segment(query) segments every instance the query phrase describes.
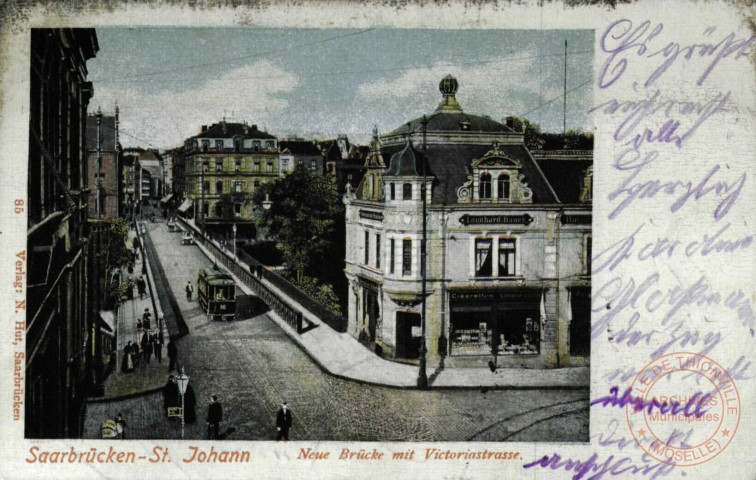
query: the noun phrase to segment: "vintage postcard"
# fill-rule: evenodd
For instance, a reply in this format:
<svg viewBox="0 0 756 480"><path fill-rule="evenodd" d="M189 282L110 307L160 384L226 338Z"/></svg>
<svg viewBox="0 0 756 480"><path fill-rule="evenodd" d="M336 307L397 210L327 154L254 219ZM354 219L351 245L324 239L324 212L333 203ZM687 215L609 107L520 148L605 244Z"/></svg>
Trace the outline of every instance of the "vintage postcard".
<svg viewBox="0 0 756 480"><path fill-rule="evenodd" d="M2 335L0 389L0 478L395 478L506 479L714 478L752 479L756 396L754 381L754 106L754 9L749 3L679 1L662 3L416 3L396 4L323 2L245 6L222 2L8 5L1 20L0 233Z"/></svg>

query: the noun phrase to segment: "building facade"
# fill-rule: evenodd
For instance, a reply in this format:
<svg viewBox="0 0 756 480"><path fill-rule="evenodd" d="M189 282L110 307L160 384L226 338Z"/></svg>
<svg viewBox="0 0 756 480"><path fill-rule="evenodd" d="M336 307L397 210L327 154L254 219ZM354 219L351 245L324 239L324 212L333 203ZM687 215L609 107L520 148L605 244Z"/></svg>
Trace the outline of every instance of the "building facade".
<svg viewBox="0 0 756 480"><path fill-rule="evenodd" d="M186 140L184 146L184 173L186 180L186 200L179 208L179 213L185 214L192 208L196 222L213 235L230 236L232 225L237 224L238 236L251 239L255 235L253 194L262 184L273 181L280 176L278 141L276 137L258 129L256 125L250 125L223 121L208 127L204 125L200 134Z"/></svg>
<svg viewBox="0 0 756 480"><path fill-rule="evenodd" d="M280 171L282 175L292 172L296 168L303 168L314 174L322 175L325 171L324 157L316 142L300 140L281 140L279 143L279 159Z"/></svg>
<svg viewBox="0 0 756 480"><path fill-rule="evenodd" d="M331 177L332 181L336 184L339 192L343 192L348 184L352 187L357 186L360 182L364 173L365 160L369 149L365 146L356 145L351 143L346 135L342 134L334 140L326 140L318 143L325 161L325 174Z"/></svg>
<svg viewBox="0 0 756 480"><path fill-rule="evenodd" d="M122 183L121 152L118 136L119 111L117 107L114 115L103 115L99 110L96 114L87 116L86 138L88 166L88 183L90 187L88 211L90 218L101 219L112 219L119 216L121 195L119 195L119 187Z"/></svg>
<svg viewBox="0 0 756 480"><path fill-rule="evenodd" d="M384 357L407 360L418 359L424 329L428 364L451 367L484 366L495 356L499 367L552 368L587 364L590 354L583 343L590 335L590 279L591 199L581 194L591 173L583 162L565 163L559 168L575 170L568 178L548 178L523 142L523 134L489 118L465 113L456 99L457 81L450 75L441 81L442 102L435 111L379 138L376 131L365 165L365 174L356 190L345 195L347 232L346 273L349 282L348 331ZM427 238L426 286L423 290L423 238ZM423 292L426 300L426 323L422 323ZM423 191L428 213L423 217ZM592 162L590 151L583 159ZM570 191L563 198L558 191Z"/></svg>
<svg viewBox="0 0 756 480"><path fill-rule="evenodd" d="M30 438L67 438L80 437L86 395L99 380L95 369L101 350L94 312L97 306L89 288L92 252L87 221L88 197L86 134L88 105L93 93L92 85L87 80L86 62L95 56L99 48L94 29L31 29L30 121L29 126L27 266L25 404L25 437Z"/></svg>

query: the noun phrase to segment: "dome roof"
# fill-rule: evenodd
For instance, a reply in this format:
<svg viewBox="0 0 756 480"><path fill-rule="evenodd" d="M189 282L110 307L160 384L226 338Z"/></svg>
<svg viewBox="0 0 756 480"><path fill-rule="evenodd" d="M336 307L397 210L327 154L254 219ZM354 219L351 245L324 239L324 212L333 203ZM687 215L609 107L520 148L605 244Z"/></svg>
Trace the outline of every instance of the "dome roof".
<svg viewBox="0 0 756 480"><path fill-rule="evenodd" d="M414 149L410 142L407 142L404 148L400 151L392 155L390 161L390 166L385 173L386 176L420 176L423 171L423 166L424 158L422 154ZM429 166L426 160L425 165L425 175L431 175Z"/></svg>
<svg viewBox="0 0 756 480"><path fill-rule="evenodd" d="M455 96L459 86L457 79L451 75L447 75L440 82L439 89L443 96L442 100L435 112L427 117L427 131L458 132L464 131L492 133L510 133L514 131L509 127L488 117L464 113ZM422 125L424 116L413 120L391 132L386 136L403 135L422 132Z"/></svg>

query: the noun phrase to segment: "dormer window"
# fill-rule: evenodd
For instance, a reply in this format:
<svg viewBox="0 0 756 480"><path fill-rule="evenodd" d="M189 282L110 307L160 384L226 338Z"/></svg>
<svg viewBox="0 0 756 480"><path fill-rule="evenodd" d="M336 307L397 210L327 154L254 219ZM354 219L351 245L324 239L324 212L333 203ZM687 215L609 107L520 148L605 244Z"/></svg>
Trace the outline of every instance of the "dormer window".
<svg viewBox="0 0 756 480"><path fill-rule="evenodd" d="M403 200L412 200L412 184L408 183L404 183L403 186Z"/></svg>
<svg viewBox="0 0 756 480"><path fill-rule="evenodd" d="M464 131L470 130L471 124L469 121L461 121L463 122L459 122L460 129Z"/></svg>
<svg viewBox="0 0 756 480"><path fill-rule="evenodd" d="M509 173L503 172L498 175L497 188L497 196L499 200L510 200L510 189L511 191L510 178Z"/></svg>
<svg viewBox="0 0 756 480"><path fill-rule="evenodd" d="M202 150L206 152L209 148L210 144L210 141L208 140L203 140L202 143Z"/></svg>
<svg viewBox="0 0 756 480"><path fill-rule="evenodd" d="M223 147L223 141L221 140L216 140L215 144L216 148L218 151L222 151Z"/></svg>
<svg viewBox="0 0 756 480"><path fill-rule="evenodd" d="M480 175L479 184L479 199L491 199L491 173L485 172Z"/></svg>

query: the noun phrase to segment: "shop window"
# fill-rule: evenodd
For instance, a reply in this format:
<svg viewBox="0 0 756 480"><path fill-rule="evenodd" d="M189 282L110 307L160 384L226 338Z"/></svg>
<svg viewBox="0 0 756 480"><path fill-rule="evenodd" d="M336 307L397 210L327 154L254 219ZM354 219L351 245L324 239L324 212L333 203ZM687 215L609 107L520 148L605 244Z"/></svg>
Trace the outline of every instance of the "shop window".
<svg viewBox="0 0 756 480"><path fill-rule="evenodd" d="M526 309L509 309L503 304L484 305L471 303L452 305L451 322L451 354L459 356L470 355L531 355L536 355L540 353L540 334L538 310L536 306Z"/></svg>
<svg viewBox="0 0 756 480"><path fill-rule="evenodd" d="M403 200L411 200L412 198L412 184L408 183L404 183L403 186Z"/></svg>
<svg viewBox="0 0 756 480"><path fill-rule="evenodd" d="M499 265L498 264L499 270L498 272L499 276L516 276L516 240L512 238L500 238L498 247Z"/></svg>
<svg viewBox="0 0 756 480"><path fill-rule="evenodd" d="M223 185L222 181L218 181L215 185L217 195L218 194L222 194L223 192Z"/></svg>
<svg viewBox="0 0 756 480"><path fill-rule="evenodd" d="M479 199L491 199L491 173L484 173L480 175L479 182Z"/></svg>
<svg viewBox="0 0 756 480"><path fill-rule="evenodd" d="M412 239L404 239L402 247L402 276L410 276L412 271Z"/></svg>
<svg viewBox="0 0 756 480"><path fill-rule="evenodd" d="M510 196L510 178L509 174L505 173L501 173L498 177L497 188L497 193L498 199L503 200L509 200Z"/></svg>
<svg viewBox="0 0 756 480"><path fill-rule="evenodd" d="M376 244L376 256L375 265L377 269L381 269L381 236L380 234L376 234L376 240L375 238Z"/></svg>
<svg viewBox="0 0 756 480"><path fill-rule="evenodd" d="M390 252L389 265L390 273L393 274L395 273L395 239L391 238L390 241Z"/></svg>
<svg viewBox="0 0 756 480"><path fill-rule="evenodd" d="M370 241L369 232L366 230L364 233L364 264L367 265L369 264L369 254L370 244L369 246Z"/></svg>
<svg viewBox="0 0 756 480"><path fill-rule="evenodd" d="M492 240L489 238L479 238L475 240L475 277L488 277L492 276Z"/></svg>
<svg viewBox="0 0 756 480"><path fill-rule="evenodd" d="M396 199L395 184L393 183L391 183L389 189L390 187L390 198L391 200L395 200Z"/></svg>

